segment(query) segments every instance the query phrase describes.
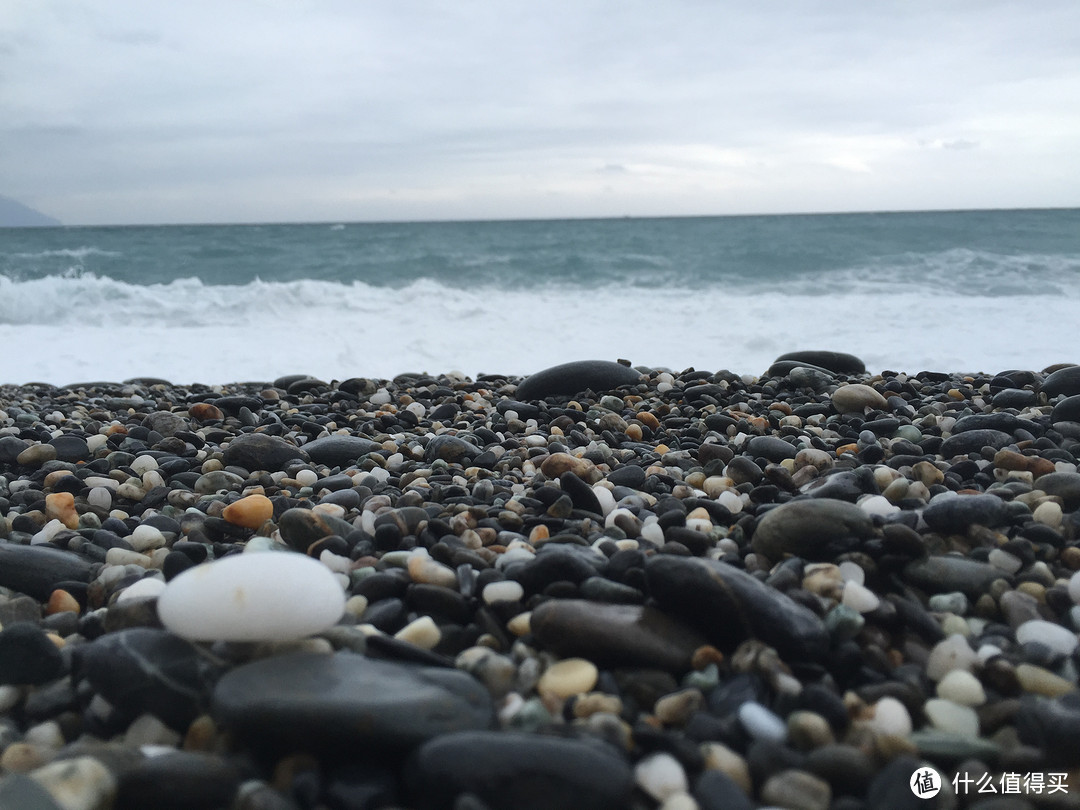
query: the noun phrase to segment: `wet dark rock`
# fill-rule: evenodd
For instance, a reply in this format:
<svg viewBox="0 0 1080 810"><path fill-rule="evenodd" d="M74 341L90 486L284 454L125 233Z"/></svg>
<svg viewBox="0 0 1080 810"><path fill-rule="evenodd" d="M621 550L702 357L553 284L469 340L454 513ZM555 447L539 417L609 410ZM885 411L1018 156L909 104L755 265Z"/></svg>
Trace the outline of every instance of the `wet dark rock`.
<svg viewBox="0 0 1080 810"><path fill-rule="evenodd" d="M960 455L979 454L983 447L990 447L996 450L1005 447L1013 441L1012 435L999 430L984 428L980 428L953 434L943 441L939 450L940 455L947 459Z"/></svg>
<svg viewBox="0 0 1080 810"><path fill-rule="evenodd" d="M428 443L425 452L425 460L430 462L440 458L450 462L461 463L465 458L474 459L484 451L473 443L458 436L444 435L437 436Z"/></svg>
<svg viewBox="0 0 1080 810"><path fill-rule="evenodd" d="M431 738L461 730L489 728L494 720L489 692L475 679L461 671L374 660L354 653L342 652L331 655L300 653L278 656L239 666L225 674L214 688L212 714L221 725L230 729L243 742L256 749L294 750L342 756L357 747L378 746L379 750L403 752Z"/></svg>
<svg viewBox="0 0 1080 810"><path fill-rule="evenodd" d="M671 619L668 615L654 608L635 605L600 604L582 600L550 600L533 609L530 625L540 644L562 657L583 656L604 667L650 667L680 673L689 670L693 653L707 642L704 636Z"/></svg>
<svg viewBox="0 0 1080 810"><path fill-rule="evenodd" d="M232 439L224 450L224 465L229 466L237 466L250 471L263 470L271 472L283 470L288 463L295 460L308 461L308 456L304 451L294 445L279 437L261 433L242 434Z"/></svg>
<svg viewBox="0 0 1080 810"><path fill-rule="evenodd" d="M70 462L80 462L88 460L90 456L89 446L84 438L70 434L66 434L52 439L48 442L56 449L56 458L61 461Z"/></svg>
<svg viewBox="0 0 1080 810"><path fill-rule="evenodd" d="M1040 392L1050 398L1060 395L1071 396L1080 395L1080 365L1071 365L1057 370L1046 376L1039 388Z"/></svg>
<svg viewBox="0 0 1080 810"><path fill-rule="evenodd" d="M1006 520L1008 513L1005 502L995 495L963 495L937 500L927 506L923 512L923 518L932 530L943 533L962 533L975 524L991 527L999 526Z"/></svg>
<svg viewBox="0 0 1080 810"><path fill-rule="evenodd" d="M610 361L591 360L571 362L548 368L527 377L517 388L516 397L524 401L533 401L552 396L570 396L589 390L598 393L609 391L624 385L635 385L641 378L640 373L629 367Z"/></svg>
<svg viewBox="0 0 1080 810"><path fill-rule="evenodd" d="M698 804L700 810L753 810L755 805L742 789L730 776L719 770L706 770L700 774L694 784L692 793Z"/></svg>
<svg viewBox="0 0 1080 810"><path fill-rule="evenodd" d="M778 437L772 436L754 436L747 442L746 450L750 455L763 457L771 462L778 463L786 459L793 459L797 453L797 449L790 443Z"/></svg>
<svg viewBox="0 0 1080 810"><path fill-rule="evenodd" d="M313 463L326 465L330 467L346 467L356 464L358 460L379 447L374 441L357 436L331 435L306 443L303 447L303 451Z"/></svg>
<svg viewBox="0 0 1080 810"><path fill-rule="evenodd" d="M95 570L95 566L83 557L73 553L42 545L27 546L4 542L0 542L0 585L31 596L40 601L47 600L57 583L67 580L89 582Z"/></svg>
<svg viewBox="0 0 1080 810"><path fill-rule="evenodd" d="M1080 765L1080 693L1074 691L1062 697L1052 699L1033 695L1026 695L1021 698L1021 705L1015 721L1017 730L1021 741L1036 746L1045 751L1052 762L1074 768Z"/></svg>
<svg viewBox="0 0 1080 810"><path fill-rule="evenodd" d="M444 735L422 745L410 762L406 782L416 810L448 810L462 806L454 800L466 793L476 796L489 810L549 810L572 807L584 810L622 810L629 805L633 782L632 770L624 758L604 743L531 734L472 731Z"/></svg>
<svg viewBox="0 0 1080 810"><path fill-rule="evenodd" d="M1004 577L1004 573L990 564L952 555L938 555L915 561L907 565L903 574L912 582L930 593L940 593L960 591L974 599L986 592L992 582Z"/></svg>
<svg viewBox="0 0 1080 810"><path fill-rule="evenodd" d="M241 783L241 775L237 767L218 757L193 752L177 751L146 758L136 766L121 772L118 779L115 810L139 810L152 807L158 810L188 810L192 808L229 807Z"/></svg>
<svg viewBox="0 0 1080 810"><path fill-rule="evenodd" d="M1036 482L1037 488L1043 490L1048 495L1060 497L1063 502L1063 508L1067 511L1074 511L1080 508L1080 473L1070 472L1055 472L1040 476Z"/></svg>
<svg viewBox="0 0 1080 810"><path fill-rule="evenodd" d="M181 733L207 707L211 687L219 672L218 666L201 650L190 643L163 630L144 628L133 628L107 634L76 648L72 674L79 679L85 678L93 689L113 705L131 713L131 718L147 711Z"/></svg>
<svg viewBox="0 0 1080 810"><path fill-rule="evenodd" d="M840 553L855 549L861 540L873 536L873 521L862 509L848 502L829 498L790 501L769 511L758 522L752 538L752 549L770 560L778 561L788 554L811 560L830 560Z"/></svg>
<svg viewBox="0 0 1080 810"><path fill-rule="evenodd" d="M777 357L774 363L789 361L802 362L817 366L839 374L861 374L866 372L864 361L849 353L821 350L804 350L787 353Z"/></svg>
<svg viewBox="0 0 1080 810"><path fill-rule="evenodd" d="M43 630L33 624L21 623L6 627L0 634L0 684L24 684L37 685L46 683L59 675L63 668L63 660L59 650L49 639Z"/></svg>
<svg viewBox="0 0 1080 810"><path fill-rule="evenodd" d="M784 594L766 585L744 571L719 561L659 555L650 559L646 566L646 577L650 593L662 609L699 631L724 651L731 651L744 639L757 638L774 647L783 657L801 661L818 661L829 652L828 634L820 618Z"/></svg>

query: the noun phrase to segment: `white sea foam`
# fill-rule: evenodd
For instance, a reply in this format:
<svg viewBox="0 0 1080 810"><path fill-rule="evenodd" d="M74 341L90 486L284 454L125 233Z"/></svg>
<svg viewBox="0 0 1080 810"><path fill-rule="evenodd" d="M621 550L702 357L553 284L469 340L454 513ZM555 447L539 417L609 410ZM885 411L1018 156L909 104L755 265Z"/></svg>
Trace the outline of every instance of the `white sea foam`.
<svg viewBox="0 0 1080 810"><path fill-rule="evenodd" d="M1075 295L964 295L947 285L936 295L904 285L859 284L857 279L833 287L828 295L778 291L774 284L730 290L718 286L702 289L560 285L547 288L460 288L422 279L399 289L321 281L255 282L241 286L206 285L194 278L144 286L84 274L25 281L0 280L0 382L40 381L61 384L82 380L158 376L180 383L268 380L287 373L310 373L329 380L355 376L390 377L405 371L526 374L571 359L626 358L637 364L761 374L780 353L809 347L848 351L863 358L869 369L975 371L993 372L1009 368L1039 368L1074 357L1075 324L1080 322L1080 298Z"/></svg>

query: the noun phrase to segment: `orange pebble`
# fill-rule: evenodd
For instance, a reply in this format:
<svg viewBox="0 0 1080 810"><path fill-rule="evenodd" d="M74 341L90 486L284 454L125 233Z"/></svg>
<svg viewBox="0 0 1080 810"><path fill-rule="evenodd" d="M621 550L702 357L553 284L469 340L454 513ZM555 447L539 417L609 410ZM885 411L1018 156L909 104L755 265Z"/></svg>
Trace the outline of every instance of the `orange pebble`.
<svg viewBox="0 0 1080 810"><path fill-rule="evenodd" d="M59 492L46 495L45 502L45 513L48 520L57 519L66 527L73 530L79 528L79 519L75 507L73 494L69 492Z"/></svg>
<svg viewBox="0 0 1080 810"><path fill-rule="evenodd" d="M549 530L545 524L539 524L531 530L529 537L529 542L533 544L539 541L548 539L550 536Z"/></svg>
<svg viewBox="0 0 1080 810"><path fill-rule="evenodd" d="M227 522L250 529L257 529L273 516L273 503L267 496L258 494L252 494L226 506L221 515Z"/></svg>
<svg viewBox="0 0 1080 810"><path fill-rule="evenodd" d="M80 606L77 600L68 592L62 589L57 589L52 592L49 598L46 608L46 615L51 615L62 612L69 612L80 613Z"/></svg>

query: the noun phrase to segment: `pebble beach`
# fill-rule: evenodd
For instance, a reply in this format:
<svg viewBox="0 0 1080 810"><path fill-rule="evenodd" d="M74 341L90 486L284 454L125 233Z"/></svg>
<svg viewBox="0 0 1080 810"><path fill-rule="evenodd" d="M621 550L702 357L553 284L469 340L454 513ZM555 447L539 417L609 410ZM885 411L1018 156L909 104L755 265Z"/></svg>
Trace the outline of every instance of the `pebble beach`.
<svg viewBox="0 0 1080 810"><path fill-rule="evenodd" d="M138 808L500 810L676 810L946 808L1005 810L1080 808L1080 365L981 373L868 371L858 356L804 350L781 356L759 375L643 367L624 361L575 361L529 375L402 374L392 379L287 377L217 386L156 380L0 386L0 810L123 810Z"/></svg>

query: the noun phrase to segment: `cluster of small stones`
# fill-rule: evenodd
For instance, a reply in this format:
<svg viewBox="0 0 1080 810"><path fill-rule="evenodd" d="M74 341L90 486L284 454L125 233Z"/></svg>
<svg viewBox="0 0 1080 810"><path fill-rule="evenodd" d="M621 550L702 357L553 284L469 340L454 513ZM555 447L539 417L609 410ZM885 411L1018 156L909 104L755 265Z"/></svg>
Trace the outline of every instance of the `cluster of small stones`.
<svg viewBox="0 0 1080 810"><path fill-rule="evenodd" d="M1080 806L1080 652L1080 366L985 374L867 372L852 355L802 351L782 357L762 376L639 368L596 361L569 364L529 377L404 374L393 380L282 378L270 383L180 386L161 380L0 387L0 807L54 808L601 808L854 810L887 807L1060 808ZM1070 790L958 796L949 781L957 774L990 775L998 787L1013 775L1051 774ZM929 801L913 794L911 776L928 764L943 774L942 791Z"/></svg>

